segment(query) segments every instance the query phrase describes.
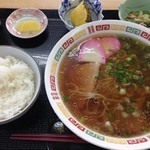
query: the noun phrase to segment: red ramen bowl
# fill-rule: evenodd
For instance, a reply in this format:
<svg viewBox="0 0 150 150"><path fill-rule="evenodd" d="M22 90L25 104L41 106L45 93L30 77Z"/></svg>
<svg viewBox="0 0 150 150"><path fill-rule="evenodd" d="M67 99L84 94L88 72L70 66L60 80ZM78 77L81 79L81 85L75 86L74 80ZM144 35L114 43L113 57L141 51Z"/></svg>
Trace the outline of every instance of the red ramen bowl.
<svg viewBox="0 0 150 150"><path fill-rule="evenodd" d="M46 65L45 74L45 85L48 98L51 105L57 115L68 128L78 136L91 144L108 149L123 150L135 150L148 149L150 146L150 82L149 74L150 68L150 29L133 23L117 20L105 20L92 22L74 29L60 39L51 52Z"/></svg>

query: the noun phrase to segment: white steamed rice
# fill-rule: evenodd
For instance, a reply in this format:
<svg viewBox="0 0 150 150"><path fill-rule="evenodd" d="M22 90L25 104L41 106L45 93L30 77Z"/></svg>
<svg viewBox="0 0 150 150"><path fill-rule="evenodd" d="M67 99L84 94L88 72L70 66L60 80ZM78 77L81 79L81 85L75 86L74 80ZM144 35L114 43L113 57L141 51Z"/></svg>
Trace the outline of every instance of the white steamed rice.
<svg viewBox="0 0 150 150"><path fill-rule="evenodd" d="M6 119L12 117L16 114L18 113L30 103L33 96L35 87L34 78L34 74L31 68L25 63L22 60L14 58L15 57L10 56L6 56L5 58L0 57L0 120Z"/></svg>

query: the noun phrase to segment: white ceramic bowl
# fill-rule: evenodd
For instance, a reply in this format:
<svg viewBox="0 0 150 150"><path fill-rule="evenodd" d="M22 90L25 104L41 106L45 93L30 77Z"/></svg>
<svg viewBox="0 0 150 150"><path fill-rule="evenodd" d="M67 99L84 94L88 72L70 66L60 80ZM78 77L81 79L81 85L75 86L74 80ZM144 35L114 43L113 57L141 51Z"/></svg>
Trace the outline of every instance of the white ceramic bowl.
<svg viewBox="0 0 150 150"><path fill-rule="evenodd" d="M48 24L48 20L46 15L40 10L36 8L21 8L19 9L18 9L14 11L10 14L6 20L6 27L7 29L10 33L11 34L16 37L24 39L32 38L37 36L44 32L44 31L46 28ZM17 24L22 22L25 21L29 21L27 20L31 20L39 22L39 23L41 27L41 29L37 32L23 32L25 33L19 32L16 28Z"/></svg>
<svg viewBox="0 0 150 150"><path fill-rule="evenodd" d="M130 12L135 11L149 11L150 13L150 2L149 0L137 1L135 3L135 0L127 0L119 6L118 11L118 15L121 20L125 20L129 14Z"/></svg>
<svg viewBox="0 0 150 150"><path fill-rule="evenodd" d="M14 120L20 117L24 114L29 110L36 100L38 96L40 91L41 81L41 74L38 66L34 59L29 54L23 50L19 48L10 46L3 45L1 46L0 47L0 57L11 56L15 57L15 58L23 60L33 71L34 72L34 76L35 80L34 78L35 85L34 92L32 98L28 104L13 116L8 118L6 118L2 120L0 120L0 125L3 124L5 124Z"/></svg>
<svg viewBox="0 0 150 150"><path fill-rule="evenodd" d="M85 126L76 119L68 110L62 100L61 97L58 84L58 70L62 61L63 57L67 54L68 50L73 47L76 43L81 42L88 37L88 38L92 37L96 35L100 35L106 33L115 33L129 35L130 37L134 37L142 40L149 44L150 44L150 31L148 28L132 23L124 21L116 20L105 20L101 21L97 21L85 24L85 25L78 27L74 29L68 33L58 41L59 42L55 45L50 54L46 65L45 74L45 84L46 90L48 97L50 103L55 112L62 121L70 130L83 139L97 146L109 149L120 150L138 150L145 149L150 147L150 133L148 133L144 135L131 138L117 138L97 133L90 129Z"/></svg>

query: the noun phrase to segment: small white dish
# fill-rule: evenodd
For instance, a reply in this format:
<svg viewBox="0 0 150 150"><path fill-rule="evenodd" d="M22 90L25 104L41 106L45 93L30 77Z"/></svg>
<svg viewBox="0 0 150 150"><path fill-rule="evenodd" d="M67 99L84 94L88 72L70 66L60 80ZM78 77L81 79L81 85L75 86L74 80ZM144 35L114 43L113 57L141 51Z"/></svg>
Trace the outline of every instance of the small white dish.
<svg viewBox="0 0 150 150"><path fill-rule="evenodd" d="M6 27L7 29L10 33L11 34L16 37L26 39L35 37L41 34L46 28L48 24L48 20L46 15L40 10L35 8L21 8L19 9L18 9L12 12L8 17L6 21ZM17 24L23 21L28 21L26 20L30 20L38 22L40 25L40 30L36 32L19 32L16 28Z"/></svg>

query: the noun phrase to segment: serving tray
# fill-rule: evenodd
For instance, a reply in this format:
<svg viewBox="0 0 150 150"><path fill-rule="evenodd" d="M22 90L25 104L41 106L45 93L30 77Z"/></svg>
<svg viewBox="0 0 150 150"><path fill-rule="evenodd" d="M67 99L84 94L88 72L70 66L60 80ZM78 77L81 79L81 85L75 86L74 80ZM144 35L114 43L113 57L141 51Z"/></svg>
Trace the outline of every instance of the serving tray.
<svg viewBox="0 0 150 150"><path fill-rule="evenodd" d="M54 112L49 103L48 99L46 95L44 84L44 72L47 59L52 49L59 39L63 36L68 32L64 24L60 19L58 15L57 10L42 10L48 18L48 26L44 33L32 39L20 39L10 35L5 26L6 19L9 15L15 9L0 9L0 18L1 22L0 29L0 45L9 45L19 47L25 50L34 57L38 64L40 68L42 76L42 83L40 95L35 103L32 107L25 115L18 119L10 123L0 126L0 150L18 149L19 150L104 150L91 144L64 143L54 142L46 142L24 141L19 141L8 139L12 133L55 133L54 126L55 123L60 121ZM103 10L104 19L118 19L118 10ZM63 132L70 134L71 131L65 127Z"/></svg>

